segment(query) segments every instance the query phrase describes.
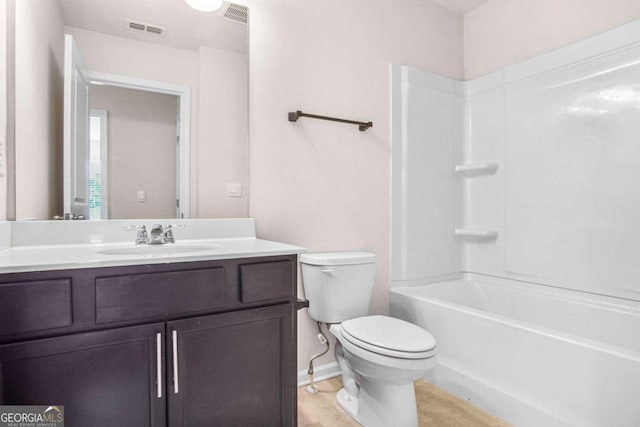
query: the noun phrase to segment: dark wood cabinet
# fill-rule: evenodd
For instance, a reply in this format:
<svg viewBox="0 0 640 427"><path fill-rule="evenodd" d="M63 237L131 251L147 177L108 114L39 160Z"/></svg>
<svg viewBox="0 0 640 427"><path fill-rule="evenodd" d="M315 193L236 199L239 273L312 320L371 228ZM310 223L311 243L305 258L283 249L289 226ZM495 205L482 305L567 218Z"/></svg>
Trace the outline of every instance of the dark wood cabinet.
<svg viewBox="0 0 640 427"><path fill-rule="evenodd" d="M225 284L224 267L171 272L136 274L130 274L107 277L97 277L95 281L96 305L96 324L138 320L151 319L167 315L185 315L211 310L225 306Z"/></svg>
<svg viewBox="0 0 640 427"><path fill-rule="evenodd" d="M10 274L0 275L0 292L12 297L18 306L5 298L0 305L11 310L0 330L0 404L64 405L66 426L295 426L297 422L296 399L296 255L248 259ZM43 300L44 296L54 299L51 307ZM37 310L45 310L45 315L39 316Z"/></svg>
<svg viewBox="0 0 640 427"><path fill-rule="evenodd" d="M64 405L66 426L166 426L166 397L162 383L164 372L157 368L164 365L164 345L158 346L158 342L164 343L165 325L161 323L142 326L87 333L0 346L0 400L2 404ZM158 394L158 380L162 393ZM160 360L157 352L160 347Z"/></svg>
<svg viewBox="0 0 640 427"><path fill-rule="evenodd" d="M168 394L169 404L169 418L171 426L294 426L295 380L293 338L294 311L291 304L263 308L177 321L167 323L167 332L172 348L168 356L168 365L171 370L171 382Z"/></svg>

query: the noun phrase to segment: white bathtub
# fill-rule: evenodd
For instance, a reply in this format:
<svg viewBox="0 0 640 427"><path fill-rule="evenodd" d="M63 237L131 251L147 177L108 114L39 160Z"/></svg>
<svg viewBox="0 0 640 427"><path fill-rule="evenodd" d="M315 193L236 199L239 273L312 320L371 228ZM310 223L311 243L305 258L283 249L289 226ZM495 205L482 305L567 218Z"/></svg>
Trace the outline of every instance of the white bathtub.
<svg viewBox="0 0 640 427"><path fill-rule="evenodd" d="M391 314L424 327L437 339L438 365L430 380L459 396L518 426L527 427L568 426L592 427L640 426L640 303L544 286L477 275L467 275L463 279L409 287L391 288Z"/></svg>

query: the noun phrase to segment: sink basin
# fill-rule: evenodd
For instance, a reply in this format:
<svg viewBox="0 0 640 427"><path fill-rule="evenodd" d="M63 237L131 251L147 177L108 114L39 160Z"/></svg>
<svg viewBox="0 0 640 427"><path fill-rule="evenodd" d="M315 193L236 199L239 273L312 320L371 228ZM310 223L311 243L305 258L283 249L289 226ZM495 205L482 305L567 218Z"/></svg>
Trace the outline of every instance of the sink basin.
<svg viewBox="0 0 640 427"><path fill-rule="evenodd" d="M221 247L218 245L207 245L203 244L199 245L193 244L164 244L162 245L147 245L129 246L98 250L97 253L105 255L167 255L199 252L215 250Z"/></svg>

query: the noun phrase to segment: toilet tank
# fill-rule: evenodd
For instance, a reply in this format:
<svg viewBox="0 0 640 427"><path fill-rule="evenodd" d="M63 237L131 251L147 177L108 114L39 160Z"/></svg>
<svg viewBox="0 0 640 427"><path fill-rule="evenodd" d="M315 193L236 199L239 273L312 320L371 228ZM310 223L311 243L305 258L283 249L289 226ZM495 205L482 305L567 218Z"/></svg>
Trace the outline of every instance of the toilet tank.
<svg viewBox="0 0 640 427"><path fill-rule="evenodd" d="M300 255L303 285L306 298L309 302L309 315L314 320L326 323L339 323L346 320L368 315L369 307L375 278L376 256L373 252L353 251L337 252L307 253Z"/></svg>

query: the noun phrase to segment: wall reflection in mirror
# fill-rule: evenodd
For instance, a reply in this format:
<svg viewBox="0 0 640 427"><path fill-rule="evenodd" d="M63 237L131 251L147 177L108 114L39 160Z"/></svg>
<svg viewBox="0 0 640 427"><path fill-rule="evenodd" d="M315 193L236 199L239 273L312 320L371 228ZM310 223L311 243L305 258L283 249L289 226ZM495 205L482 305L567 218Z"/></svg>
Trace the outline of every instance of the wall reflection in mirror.
<svg viewBox="0 0 640 427"><path fill-rule="evenodd" d="M247 215L248 150L247 114L248 83L247 24L239 21L244 5L225 2L221 9L213 12L198 12L181 0L15 0L15 220L41 220L63 218L98 219L243 217Z"/></svg>

